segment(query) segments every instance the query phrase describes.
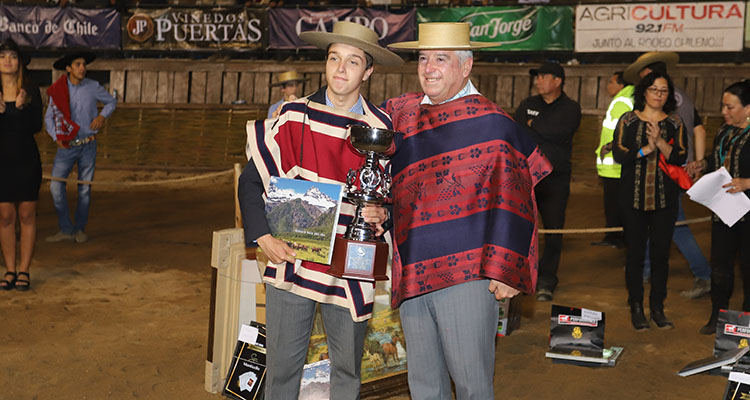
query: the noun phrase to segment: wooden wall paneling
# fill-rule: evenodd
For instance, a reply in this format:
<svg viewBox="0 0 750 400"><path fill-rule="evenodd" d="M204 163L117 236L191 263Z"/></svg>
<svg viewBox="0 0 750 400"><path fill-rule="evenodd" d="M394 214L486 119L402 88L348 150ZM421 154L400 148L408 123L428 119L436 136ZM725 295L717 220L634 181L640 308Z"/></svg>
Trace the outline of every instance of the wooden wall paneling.
<svg viewBox="0 0 750 400"><path fill-rule="evenodd" d="M126 72L126 79L125 102L128 103L141 103L142 72L143 71L137 70L131 70Z"/></svg>
<svg viewBox="0 0 750 400"><path fill-rule="evenodd" d="M421 83L420 85L419 79L415 72L411 71L403 74L404 90L405 93L412 92L422 92Z"/></svg>
<svg viewBox="0 0 750 400"><path fill-rule="evenodd" d="M497 75L496 77L497 85L496 83L495 100L496 104L500 105L504 109L509 112L512 107L513 103L513 77L508 75Z"/></svg>
<svg viewBox="0 0 750 400"><path fill-rule="evenodd" d="M706 91L712 90L713 84L712 79L707 78L703 77L696 77L696 93L694 98L693 96L693 101L696 106L699 110L701 109L704 101Z"/></svg>
<svg viewBox="0 0 750 400"><path fill-rule="evenodd" d="M125 88L125 70L111 70L110 73L110 89L116 91L117 95L117 99L118 103L123 102L124 98Z"/></svg>
<svg viewBox="0 0 750 400"><path fill-rule="evenodd" d="M713 78L714 84L714 89L711 93L708 103L704 103L704 108L702 109L712 112L720 112L722 98L724 89L727 85L724 84L724 77L718 76Z"/></svg>
<svg viewBox="0 0 750 400"><path fill-rule="evenodd" d="M271 92L270 88L271 80L271 74L267 72L256 72L255 76L254 83L253 99L252 104L271 104Z"/></svg>
<svg viewBox="0 0 750 400"><path fill-rule="evenodd" d="M386 74L372 74L370 78L369 95L369 100L374 104L379 105L385 99L386 93Z"/></svg>
<svg viewBox="0 0 750 400"><path fill-rule="evenodd" d="M254 90L254 84L255 74L251 72L241 72L239 78L239 88L238 99L243 100L248 103L252 103Z"/></svg>
<svg viewBox="0 0 750 400"><path fill-rule="evenodd" d="M191 75L190 86L190 97L189 102L192 104L206 104L206 95L207 71L193 71Z"/></svg>
<svg viewBox="0 0 750 400"><path fill-rule="evenodd" d="M239 72L225 72L224 76L222 94L222 104L230 104L238 98L239 86Z"/></svg>
<svg viewBox="0 0 750 400"><path fill-rule="evenodd" d="M522 101L530 95L530 77L527 75L523 75L519 76L514 76L513 91L513 96L511 110L510 112L513 113L520 103Z"/></svg>
<svg viewBox="0 0 750 400"><path fill-rule="evenodd" d="M398 96L404 93L402 86L403 76L401 73L390 73L386 75L386 82L384 98L380 99L373 104L380 105L384 101Z"/></svg>
<svg viewBox="0 0 750 400"><path fill-rule="evenodd" d="M611 97L607 90L608 82L612 75L606 76L598 76L598 91L596 107L598 109L606 110L611 102Z"/></svg>
<svg viewBox="0 0 750 400"><path fill-rule="evenodd" d="M599 80L597 76L586 76L581 78L580 99L579 103L582 109L596 109L597 107L598 94L599 84Z"/></svg>
<svg viewBox="0 0 750 400"><path fill-rule="evenodd" d="M309 81L304 82L303 90L299 93L304 96L311 94L318 90L323 84L320 83L325 81L321 79L321 74L317 72L312 73L304 73L305 78L309 78Z"/></svg>
<svg viewBox="0 0 750 400"><path fill-rule="evenodd" d="M207 72L206 85L206 97L205 104L220 104L222 99L222 92L223 84L222 80L223 74L223 69L216 68Z"/></svg>
<svg viewBox="0 0 750 400"><path fill-rule="evenodd" d="M481 76L481 85L478 89L480 93L492 101L497 103L496 92L497 74L485 74Z"/></svg>
<svg viewBox="0 0 750 400"><path fill-rule="evenodd" d="M158 71L142 71L141 103L157 103L158 85Z"/></svg>
<svg viewBox="0 0 750 400"><path fill-rule="evenodd" d="M184 104L188 103L189 89L190 89L189 85L190 79L189 72L185 71L175 71L173 79L174 83L174 87L172 95L172 102L176 104Z"/></svg>
<svg viewBox="0 0 750 400"><path fill-rule="evenodd" d="M576 101L580 103L580 94L581 78L577 76L573 76L569 77L566 77L565 83L563 89L567 96Z"/></svg>
<svg viewBox="0 0 750 400"><path fill-rule="evenodd" d="M174 83L174 72L170 71L159 71L157 81L157 94L156 103L163 104L172 103L173 99Z"/></svg>
<svg viewBox="0 0 750 400"><path fill-rule="evenodd" d="M695 77L689 76L691 77L686 77L685 81L684 86L676 86L682 89L691 99L695 100L696 98L696 90L697 78Z"/></svg>

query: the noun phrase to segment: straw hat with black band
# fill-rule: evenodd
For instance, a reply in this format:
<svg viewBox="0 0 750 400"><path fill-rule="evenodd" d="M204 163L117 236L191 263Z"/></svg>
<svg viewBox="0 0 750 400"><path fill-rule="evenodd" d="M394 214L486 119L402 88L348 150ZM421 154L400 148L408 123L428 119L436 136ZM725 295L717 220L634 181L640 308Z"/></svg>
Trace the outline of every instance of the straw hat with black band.
<svg viewBox="0 0 750 400"><path fill-rule="evenodd" d="M625 80L634 84L638 83L641 80L640 75L641 70L654 63L660 62L664 63L668 71L675 67L679 60L679 54L672 52L648 52L643 54L634 62L626 68L623 74Z"/></svg>
<svg viewBox="0 0 750 400"><path fill-rule="evenodd" d="M86 51L78 51L76 52L72 52L56 60L53 65L53 68L57 70L64 70L73 63L73 61L79 58L83 58L87 65L94 61L96 59L96 55L94 53Z"/></svg>
<svg viewBox="0 0 750 400"><path fill-rule="evenodd" d="M279 86L288 83L295 82L297 83L310 80L310 78L306 78L304 77L296 71L292 70L293 71L287 71L277 75L276 78L276 82L272 83L271 86Z"/></svg>
<svg viewBox="0 0 750 400"><path fill-rule="evenodd" d="M456 23L437 22L433 23L421 23L418 27L418 40L394 43L389 45L388 47L399 50L472 50L500 46L502 43L478 42L470 40L470 24L458 22Z"/></svg>
<svg viewBox="0 0 750 400"><path fill-rule="evenodd" d="M16 53L21 65L25 67L30 63L30 57L27 55L21 52L17 44L12 38L8 37L0 42L0 52L5 51L11 51Z"/></svg>
<svg viewBox="0 0 750 400"><path fill-rule="evenodd" d="M378 43L378 34L371 29L360 24L344 21L337 21L333 27L333 32L306 31L299 34L300 39L308 43L325 50L333 43L340 43L350 45L359 48L372 57L375 64L390 66L395 66L403 64L403 59L394 53L382 47Z"/></svg>

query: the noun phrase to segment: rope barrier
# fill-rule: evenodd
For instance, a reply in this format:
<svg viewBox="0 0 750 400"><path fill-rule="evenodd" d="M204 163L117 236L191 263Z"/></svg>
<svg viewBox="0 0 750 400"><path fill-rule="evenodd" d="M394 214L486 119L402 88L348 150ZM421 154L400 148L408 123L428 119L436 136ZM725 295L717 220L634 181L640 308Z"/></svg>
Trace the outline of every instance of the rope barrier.
<svg viewBox="0 0 750 400"><path fill-rule="evenodd" d="M235 172L231 169L223 171L199 175L188 177L163 180L140 182L90 181L84 181L54 177L47 175L43 175L43 179L78 184L91 184L99 186L138 186L157 185L186 182L206 179L228 175ZM539 229L539 234L581 234L598 233L619 232L623 231L623 227L614 227L610 228L594 228L572 229ZM703 217L676 222L675 226L679 226L710 221L712 217Z"/></svg>
<svg viewBox="0 0 750 400"><path fill-rule="evenodd" d="M54 177L47 175L43 175L43 178L48 180L78 184L85 184L101 186L141 186L156 185L187 182L223 176L232 174L234 170L231 169L227 170L188 177L153 181L130 182L114 181L83 181L79 180Z"/></svg>
<svg viewBox="0 0 750 400"><path fill-rule="evenodd" d="M623 231L623 227L614 227L610 228L597 228L575 229L539 229L539 234L579 234L596 233L619 232ZM710 221L712 217L704 217L680 221L676 222L674 226L679 226L697 223Z"/></svg>

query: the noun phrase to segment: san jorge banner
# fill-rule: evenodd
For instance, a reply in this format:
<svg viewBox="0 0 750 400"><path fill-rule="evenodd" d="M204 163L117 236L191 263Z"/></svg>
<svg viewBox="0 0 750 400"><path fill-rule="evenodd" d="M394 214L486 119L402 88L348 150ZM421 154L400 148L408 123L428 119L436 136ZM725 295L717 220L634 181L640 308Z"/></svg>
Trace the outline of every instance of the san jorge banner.
<svg viewBox="0 0 750 400"><path fill-rule="evenodd" d="M617 52L662 51L685 52L741 51L743 46L743 25L745 17L745 3L740 1L722 2L616 4L579 5L576 9L576 38L575 47L577 52Z"/></svg>
<svg viewBox="0 0 750 400"><path fill-rule="evenodd" d="M2 6L0 8L0 39L11 37L19 46L39 48L82 48L95 50L120 48L120 15L115 9L54 8L34 6Z"/></svg>
<svg viewBox="0 0 750 400"><path fill-rule="evenodd" d="M306 9L292 9L272 8L269 12L269 49L309 49L316 48L299 39L299 33L306 31L320 31L331 32L336 21L348 21L358 23L371 28L379 35L379 43L382 47L395 42L416 40L416 26L414 21L415 9L411 9L404 11L387 11L363 8L332 9L321 11Z"/></svg>
<svg viewBox="0 0 750 400"><path fill-rule="evenodd" d="M481 42L498 42L501 46L485 49L496 51L529 51L552 50L573 50L573 8L569 6L505 6L499 7L428 8L417 10L417 23L436 22L467 22L471 24L471 40Z"/></svg>
<svg viewBox="0 0 750 400"><path fill-rule="evenodd" d="M165 9L133 9L123 16L123 50L213 50L220 49L243 50L261 50L265 47L264 43L266 34L265 11L255 9L235 8L197 9L176 8Z"/></svg>

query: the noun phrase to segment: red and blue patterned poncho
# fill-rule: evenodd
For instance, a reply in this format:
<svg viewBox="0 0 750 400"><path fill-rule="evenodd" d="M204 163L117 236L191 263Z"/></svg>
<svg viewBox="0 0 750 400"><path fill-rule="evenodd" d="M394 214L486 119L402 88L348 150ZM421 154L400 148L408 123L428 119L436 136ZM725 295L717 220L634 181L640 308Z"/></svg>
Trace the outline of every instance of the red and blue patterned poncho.
<svg viewBox="0 0 750 400"><path fill-rule="evenodd" d="M386 102L386 110L392 118L395 130L405 133L402 139L396 141L396 152L390 161L393 180L392 193L394 201L394 245L392 305L395 309L406 299L461 283L481 279L495 279L526 293L533 293L536 285L538 263L537 248L537 210L533 187L553 169L535 143L512 119L504 110L481 95L470 95L438 105L420 104L424 93L408 93Z"/></svg>

